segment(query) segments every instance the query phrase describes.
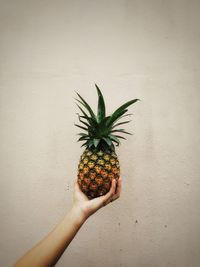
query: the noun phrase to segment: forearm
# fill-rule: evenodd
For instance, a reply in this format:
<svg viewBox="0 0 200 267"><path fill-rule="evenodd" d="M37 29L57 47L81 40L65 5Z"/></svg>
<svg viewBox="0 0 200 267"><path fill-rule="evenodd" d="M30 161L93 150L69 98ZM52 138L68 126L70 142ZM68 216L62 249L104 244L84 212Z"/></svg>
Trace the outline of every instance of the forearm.
<svg viewBox="0 0 200 267"><path fill-rule="evenodd" d="M59 259L74 237L86 219L78 208L73 207L69 213L65 216L49 234L34 247L21 258L14 266L15 267L50 267L54 266Z"/></svg>
<svg viewBox="0 0 200 267"><path fill-rule="evenodd" d="M114 178L112 181L112 185L109 192L105 195L100 197L89 200L80 189L76 181L75 185L74 204L71 210L51 232L34 247L30 250L19 260L17 262L13 267L53 267L57 262L76 234L86 219L99 209L119 197L121 189L121 179L118 180L118 185L116 189L116 181Z"/></svg>

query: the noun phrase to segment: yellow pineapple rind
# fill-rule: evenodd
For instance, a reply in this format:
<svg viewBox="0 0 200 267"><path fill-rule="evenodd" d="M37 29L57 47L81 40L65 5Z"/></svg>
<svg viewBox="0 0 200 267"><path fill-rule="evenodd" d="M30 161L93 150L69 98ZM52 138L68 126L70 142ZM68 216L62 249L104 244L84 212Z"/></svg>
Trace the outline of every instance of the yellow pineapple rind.
<svg viewBox="0 0 200 267"><path fill-rule="evenodd" d="M106 194L110 188L112 179L119 179L120 173L120 167L118 159L116 153L114 152L107 153L101 150L95 152L91 150L86 149L80 157L80 161L78 167L78 182L81 189L90 199Z"/></svg>

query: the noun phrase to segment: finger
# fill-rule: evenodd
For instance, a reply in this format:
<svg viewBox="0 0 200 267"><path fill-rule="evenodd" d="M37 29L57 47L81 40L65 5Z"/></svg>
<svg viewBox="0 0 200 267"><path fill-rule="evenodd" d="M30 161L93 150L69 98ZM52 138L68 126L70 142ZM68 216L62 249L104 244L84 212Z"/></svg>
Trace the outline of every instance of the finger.
<svg viewBox="0 0 200 267"><path fill-rule="evenodd" d="M112 182L109 192L105 195L99 197L92 200L90 201L94 201L94 203L97 208L98 205L98 208L102 207L108 204L110 201L112 197L115 193L116 187L116 180L114 179L113 178Z"/></svg>
<svg viewBox="0 0 200 267"><path fill-rule="evenodd" d="M120 177L117 182L117 185L116 192L112 198L113 201L119 198L121 193L122 185L122 181L121 177Z"/></svg>
<svg viewBox="0 0 200 267"><path fill-rule="evenodd" d="M74 187L77 188L78 186L78 181L76 179L74 182Z"/></svg>
<svg viewBox="0 0 200 267"><path fill-rule="evenodd" d="M105 205L109 203L114 195L115 195L116 187L116 181L114 178L112 181L111 187L109 191L106 195L103 196L103 204Z"/></svg>
<svg viewBox="0 0 200 267"><path fill-rule="evenodd" d="M74 188L75 190L80 192L80 190L81 192L80 187L77 180L74 182Z"/></svg>
<svg viewBox="0 0 200 267"><path fill-rule="evenodd" d="M116 181L112 181L111 187L108 193L105 195L89 200L92 205L94 211L95 211L104 206L107 204L107 200L109 203L109 199L114 195L116 188Z"/></svg>

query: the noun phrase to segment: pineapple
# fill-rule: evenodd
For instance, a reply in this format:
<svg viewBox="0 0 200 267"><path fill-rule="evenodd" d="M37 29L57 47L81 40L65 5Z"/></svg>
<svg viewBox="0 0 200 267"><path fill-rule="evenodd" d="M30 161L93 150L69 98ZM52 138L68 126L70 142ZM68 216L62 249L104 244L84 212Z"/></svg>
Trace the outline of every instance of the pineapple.
<svg viewBox="0 0 200 267"><path fill-rule="evenodd" d="M81 137L76 141L84 141L83 146L86 148L80 158L80 161L78 167L78 183L81 189L87 196L90 199L104 195L110 190L112 179L119 179L120 173L120 165L115 149L115 145L119 147L120 139L127 139L120 134L132 134L122 129L117 127L130 122L130 120L117 122L122 118L132 115L130 114L124 114L128 111L128 107L140 99L134 99L127 102L114 111L110 116L106 116L106 111L104 99L99 87L95 84L98 96L98 102L97 115L95 115L92 109L84 99L77 93L78 96L76 104L81 112L81 116L78 112L78 118L81 124L74 124L85 132L77 134Z"/></svg>

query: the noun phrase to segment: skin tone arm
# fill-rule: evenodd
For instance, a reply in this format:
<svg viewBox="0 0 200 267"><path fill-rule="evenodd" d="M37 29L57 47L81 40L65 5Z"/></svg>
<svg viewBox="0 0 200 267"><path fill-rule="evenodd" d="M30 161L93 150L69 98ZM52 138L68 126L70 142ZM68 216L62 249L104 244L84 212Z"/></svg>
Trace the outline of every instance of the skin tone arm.
<svg viewBox="0 0 200 267"><path fill-rule="evenodd" d="M99 209L113 201L119 198L121 190L121 177L117 182L113 178L111 189L106 195L90 200L82 192L79 187L78 183L76 181L74 188L74 199L72 208L48 235L37 244L30 250L21 258L17 261L14 267L51 267L55 265L76 234L85 221L94 213Z"/></svg>

